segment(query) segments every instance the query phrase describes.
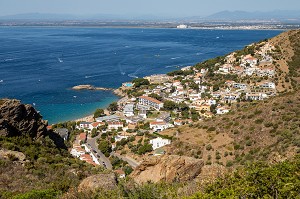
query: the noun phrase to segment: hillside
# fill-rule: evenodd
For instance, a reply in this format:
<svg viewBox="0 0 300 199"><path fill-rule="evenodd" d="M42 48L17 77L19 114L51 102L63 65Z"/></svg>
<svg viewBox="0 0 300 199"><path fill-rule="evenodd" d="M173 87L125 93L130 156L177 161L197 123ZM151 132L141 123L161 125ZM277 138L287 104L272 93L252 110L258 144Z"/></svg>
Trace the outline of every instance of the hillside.
<svg viewBox="0 0 300 199"><path fill-rule="evenodd" d="M114 175L100 167L93 167L77 159L72 158L66 148L60 137L45 129L46 123L38 113L29 105L23 105L17 100L0 100L0 198L7 198L144 198L256 198L299 198L300 109L299 73L300 69L300 30L286 32L268 41L276 46L271 55L275 58L269 66L275 68L276 74L270 77L239 77L230 74L212 73L219 67L218 62L225 57L220 57L197 64L195 68L199 69L206 67L209 75L205 79L212 88L219 88L226 78L234 78L237 82L248 81L253 84L264 79L275 81L277 94L262 101L240 100L233 103L229 103L230 109L229 113L222 115L214 115L208 118L189 120L188 124L168 129L158 133L163 136L172 139L172 144L164 146L166 155L151 158L147 150L137 154L145 160L135 170L130 177L116 182ZM243 54L247 54L262 43L258 43L236 52L236 58ZM104 178L106 172L109 176ZM147 138L143 133L142 137Z"/></svg>
<svg viewBox="0 0 300 199"><path fill-rule="evenodd" d="M60 195L72 188L76 188L82 179L96 173L101 173L103 169L99 168L93 168L82 161L75 159L71 156L66 148L62 139L56 134L46 129L47 122L43 120L39 113L30 105L25 105L16 100L10 100L6 99L0 101L0 198L11 198L18 194L26 193L30 195L38 194L51 196L50 198Z"/></svg>
<svg viewBox="0 0 300 199"><path fill-rule="evenodd" d="M185 155L203 159L209 165L214 163L221 164L228 167L243 165L255 161L277 162L294 157L299 152L300 142L300 135L299 131L300 121L299 68L299 41L300 31L289 31L271 39L270 42L279 47L281 52L273 63L276 68L277 75L275 79L281 93L279 96L271 98L262 102L255 101L251 102L240 102L231 105L232 111L228 114L216 117L174 129L164 131L162 134L171 136L177 135L171 146L166 147L169 154Z"/></svg>

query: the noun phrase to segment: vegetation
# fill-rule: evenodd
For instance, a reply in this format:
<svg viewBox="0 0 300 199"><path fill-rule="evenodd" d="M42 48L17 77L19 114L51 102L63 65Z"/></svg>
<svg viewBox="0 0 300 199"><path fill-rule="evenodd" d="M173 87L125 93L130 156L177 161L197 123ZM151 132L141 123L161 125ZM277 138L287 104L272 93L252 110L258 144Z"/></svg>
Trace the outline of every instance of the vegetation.
<svg viewBox="0 0 300 199"><path fill-rule="evenodd" d="M108 110L111 112L117 111L119 107L118 106L117 102L113 102L108 106Z"/></svg>
<svg viewBox="0 0 300 199"><path fill-rule="evenodd" d="M134 83L134 87L137 88L138 88L144 85L149 85L150 83L147 79L141 78L137 78L133 80L132 83Z"/></svg>
<svg viewBox="0 0 300 199"><path fill-rule="evenodd" d="M94 118L100 117L105 115L104 112L104 110L102 109L96 109L96 111L94 113Z"/></svg>
<svg viewBox="0 0 300 199"><path fill-rule="evenodd" d="M26 162L22 163L16 157L7 159L0 158L0 177L1 181L0 186L0 198L56 198L53 196L62 194L66 192L70 189L78 186L81 180L90 175L102 172L101 167L94 168L86 163L72 157L66 149L58 148L49 137L41 138L35 141L28 137L24 137L20 136L16 137L4 137L0 136L0 148L10 150L22 152L26 157Z"/></svg>

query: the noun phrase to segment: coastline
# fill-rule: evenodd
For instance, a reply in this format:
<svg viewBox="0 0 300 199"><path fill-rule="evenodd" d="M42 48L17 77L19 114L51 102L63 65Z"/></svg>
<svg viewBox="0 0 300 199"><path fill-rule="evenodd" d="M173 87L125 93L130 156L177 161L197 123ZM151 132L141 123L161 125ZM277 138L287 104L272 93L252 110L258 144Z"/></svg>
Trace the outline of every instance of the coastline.
<svg viewBox="0 0 300 199"><path fill-rule="evenodd" d="M120 98L116 101L112 101L111 103L116 102L119 104L117 105L123 104L123 101L127 101L127 96L122 95L120 89L119 91L119 87L118 89L114 89L113 92L115 95L119 97ZM85 116L74 120L72 121L79 122L83 122L81 121L90 122L94 122L94 119L93 114L90 114ZM109 115L109 110L108 112L107 108L103 108L105 114L108 115Z"/></svg>

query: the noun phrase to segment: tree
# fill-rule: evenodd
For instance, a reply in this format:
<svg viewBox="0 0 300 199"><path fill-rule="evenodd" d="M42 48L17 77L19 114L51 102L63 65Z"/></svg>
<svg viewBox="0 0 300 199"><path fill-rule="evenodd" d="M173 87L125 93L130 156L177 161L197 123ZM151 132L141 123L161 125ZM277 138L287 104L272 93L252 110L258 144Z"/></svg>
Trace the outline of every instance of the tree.
<svg viewBox="0 0 300 199"><path fill-rule="evenodd" d="M117 102L115 102L111 103L108 107L108 110L111 112L117 111L118 110L118 106Z"/></svg>
<svg viewBox="0 0 300 199"><path fill-rule="evenodd" d="M102 109L96 109L96 111L94 113L94 118L100 117L105 115L104 112L104 110Z"/></svg>
<svg viewBox="0 0 300 199"><path fill-rule="evenodd" d="M164 106L163 107L167 110L173 110L178 108L178 106L175 102L168 100L167 99L164 103Z"/></svg>
<svg viewBox="0 0 300 199"><path fill-rule="evenodd" d="M99 135L99 133L96 128L93 128L91 134L92 139L93 138Z"/></svg>
<svg viewBox="0 0 300 199"><path fill-rule="evenodd" d="M149 85L150 83L147 79L141 78L137 78L135 79L131 82L135 84L133 85L137 88L141 87L143 85Z"/></svg>
<svg viewBox="0 0 300 199"><path fill-rule="evenodd" d="M106 140L101 140L99 143L98 147L101 152L107 157L109 156L112 151L112 146L110 142Z"/></svg>
<svg viewBox="0 0 300 199"><path fill-rule="evenodd" d="M160 101L162 101L162 97L157 94L153 93L152 93L149 95L148 96L156 99Z"/></svg>

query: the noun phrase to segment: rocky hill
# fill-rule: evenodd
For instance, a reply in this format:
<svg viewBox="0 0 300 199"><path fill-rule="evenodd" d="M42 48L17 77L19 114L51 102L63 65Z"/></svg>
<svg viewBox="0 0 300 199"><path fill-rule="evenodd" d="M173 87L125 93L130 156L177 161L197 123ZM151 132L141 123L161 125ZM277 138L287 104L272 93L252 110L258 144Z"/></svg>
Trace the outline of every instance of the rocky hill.
<svg viewBox="0 0 300 199"><path fill-rule="evenodd" d="M17 100L3 99L0 103L0 136L6 136L8 137L24 135L26 134L35 139L47 135L47 122L43 120L41 116L31 105L27 105L21 104L21 102Z"/></svg>

